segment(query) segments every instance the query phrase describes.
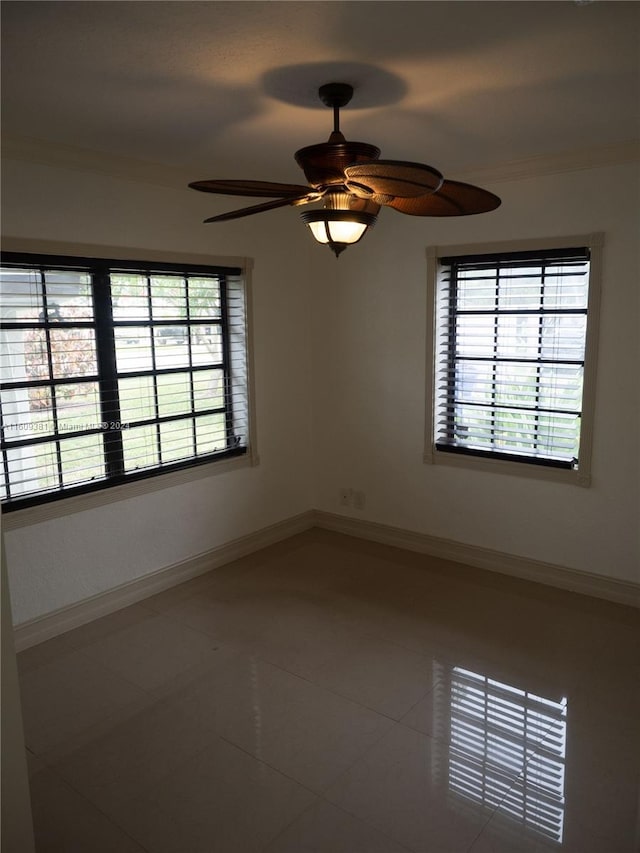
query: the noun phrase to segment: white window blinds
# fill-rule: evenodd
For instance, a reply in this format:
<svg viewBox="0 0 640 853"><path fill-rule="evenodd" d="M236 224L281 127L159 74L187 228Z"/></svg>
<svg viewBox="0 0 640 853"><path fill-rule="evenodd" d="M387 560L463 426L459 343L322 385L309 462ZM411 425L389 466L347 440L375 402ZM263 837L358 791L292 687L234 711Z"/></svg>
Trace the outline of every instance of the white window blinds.
<svg viewBox="0 0 640 853"><path fill-rule="evenodd" d="M589 283L590 249L582 248L441 257L436 308L436 361L434 415L435 446L438 451L499 458L576 469L579 462Z"/></svg>
<svg viewBox="0 0 640 853"><path fill-rule="evenodd" d="M0 271L2 353L0 357L1 496L7 510L31 505L225 457L246 453L249 441L246 292L242 270L238 268L5 254Z"/></svg>

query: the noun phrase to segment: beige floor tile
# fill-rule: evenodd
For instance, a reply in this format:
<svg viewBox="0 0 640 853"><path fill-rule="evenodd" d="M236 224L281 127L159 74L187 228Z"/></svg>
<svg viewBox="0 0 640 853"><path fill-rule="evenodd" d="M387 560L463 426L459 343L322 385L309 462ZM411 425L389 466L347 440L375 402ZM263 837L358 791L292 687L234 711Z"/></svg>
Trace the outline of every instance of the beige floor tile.
<svg viewBox="0 0 640 853"><path fill-rule="evenodd" d="M98 810L49 771L45 770L36 774L31 780L31 795L36 853L146 853L142 847Z"/></svg>
<svg viewBox="0 0 640 853"><path fill-rule="evenodd" d="M417 853L436 851L459 853L466 851L489 819L497 803L508 791L513 779L496 774L493 785L494 794L486 804L477 804L455 793L451 788L446 756L438 741L396 724L393 729L327 791L325 795L329 801L379 830ZM475 771L481 778L483 768L477 764Z"/></svg>
<svg viewBox="0 0 640 853"><path fill-rule="evenodd" d="M527 681L520 679L510 683L501 681L493 671L477 673L434 661L434 688L402 717L402 724L433 737L450 742L457 742L466 737L468 743L481 743L491 737L496 745L503 741L506 749L517 756L519 773L521 765L544 739L553 726L563 722L562 711L567 707L567 698L558 690L548 690L541 693L527 689Z"/></svg>
<svg viewBox="0 0 640 853"><path fill-rule="evenodd" d="M408 849L359 820L325 801L321 801L309 808L269 845L265 849L264 853L407 853Z"/></svg>
<svg viewBox="0 0 640 853"><path fill-rule="evenodd" d="M237 595L228 600L220 600L217 595L209 596L204 592L199 596L191 597L167 607L164 612L167 617L182 625L205 634L218 643L230 643L245 644L254 640L267 628L277 621L278 611L273 601L262 599L254 593L245 596Z"/></svg>
<svg viewBox="0 0 640 853"><path fill-rule="evenodd" d="M203 718L221 735L255 754L259 753L265 731L275 731L285 724L287 714L295 711L298 685L306 685L302 680L258 659L242 654L236 654L219 667L196 671L167 685L155 694L190 713Z"/></svg>
<svg viewBox="0 0 640 853"><path fill-rule="evenodd" d="M535 825L534 820L510 819L500 812L493 816L471 847L468 853L549 853L560 850L566 853L636 853L638 848L633 836L614 829L613 833L607 833L605 828L604 835L580 824L579 815L577 823L566 819L560 836L551 837L547 826Z"/></svg>
<svg viewBox="0 0 640 853"><path fill-rule="evenodd" d="M308 853L397 853L404 849L419 853L636 853L640 740L640 619L632 609L322 531L310 531L29 650L19 656L31 777L38 781L37 831L63 853L138 850L130 836L148 853Z"/></svg>
<svg viewBox="0 0 640 853"><path fill-rule="evenodd" d="M29 779L36 775L40 771L47 769L47 765L42 759L31 752L27 749L25 749L26 760L27 764L27 771Z"/></svg>
<svg viewBox="0 0 640 853"><path fill-rule="evenodd" d="M216 737L211 719L196 707L166 699L154 701L147 699L119 716L109 718L62 747L45 754L44 759L59 776L103 811L116 815L121 807L151 787L184 761L200 752Z"/></svg>
<svg viewBox="0 0 640 853"><path fill-rule="evenodd" d="M582 850L597 853L631 853L640 842L640 708L638 697L639 683L618 692L591 694L588 689L568 702L567 715L566 752L564 763L564 828L563 845L573 851ZM544 787L544 769L537 768L534 757L529 768L533 782Z"/></svg>
<svg viewBox="0 0 640 853"><path fill-rule="evenodd" d="M151 690L176 677L186 670L205 663L214 656L219 647L211 637L160 615L154 615L149 618L111 634L85 647L82 653L141 688Z"/></svg>
<svg viewBox="0 0 640 853"><path fill-rule="evenodd" d="M144 620L154 615L151 610L141 604L134 604L69 631L50 640L31 647L21 652L17 656L19 673L23 674L50 662L63 655L75 650L79 650L101 638L117 632L128 626Z"/></svg>
<svg viewBox="0 0 640 853"><path fill-rule="evenodd" d="M353 590L343 583L332 595L327 594L326 618L363 635L375 637L385 637L384 629L388 621L402 606L398 600L399 593L380 584L368 586L358 583L353 585Z"/></svg>
<svg viewBox="0 0 640 853"><path fill-rule="evenodd" d="M304 608L292 605L280 612L278 619L271 622L263 628L255 638L246 644L247 651L266 661L297 675L313 680L313 674L324 664L348 653L350 649L357 648L362 634L350 628L320 617Z"/></svg>
<svg viewBox="0 0 640 853"><path fill-rule="evenodd" d="M263 758L272 766L317 792L322 792L342 773L354 764L390 727L391 721L361 706L330 693L310 689L293 713L287 716L286 724L277 731L264 735L261 753Z"/></svg>
<svg viewBox="0 0 640 853"><path fill-rule="evenodd" d="M314 790L321 791L349 766L391 726L390 720L354 702L347 700L253 656L241 655L224 666L199 677L173 694L171 701L206 719L220 736Z"/></svg>
<svg viewBox="0 0 640 853"><path fill-rule="evenodd" d="M67 634L62 634L47 641L40 643L22 651L16 655L17 665L19 675L22 676L42 666L50 663L62 656L76 650L76 648L69 639Z"/></svg>
<svg viewBox="0 0 640 853"><path fill-rule="evenodd" d="M97 662L91 660L81 652L75 651L57 658L23 675L21 679L21 690L26 746L36 754L41 754L144 696L141 689Z"/></svg>
<svg viewBox="0 0 640 853"><path fill-rule="evenodd" d="M211 594L218 592L222 594L234 588L245 574L255 568L254 564L258 564L260 558L253 556L242 560L238 560L226 565L218 567L154 595L144 599L144 606L160 614L170 607L193 596L199 595L207 591Z"/></svg>
<svg viewBox="0 0 640 853"><path fill-rule="evenodd" d="M257 590L287 585L287 581L279 581L279 573L290 578L301 563L295 556L300 549L305 553L314 546L311 539L308 543L303 536L299 542L297 536L292 538L214 569L150 597L144 600L144 606L161 613L192 597L204 595L214 599L231 597L247 589ZM306 555L303 559L303 568L306 563ZM288 571L290 563L294 571ZM298 572L302 578L305 573Z"/></svg>
<svg viewBox="0 0 640 853"><path fill-rule="evenodd" d="M487 826L481 833L469 849L469 853L550 853L554 850L567 849L564 845L560 848L550 840L545 838L542 834L538 834L533 831L522 830L518 823L511 824L507 821L492 819ZM604 851L600 853L613 853L613 851Z"/></svg>
<svg viewBox="0 0 640 853"><path fill-rule="evenodd" d="M168 608L197 594L207 587L211 582L212 573L208 572L155 594L144 599L144 605L149 609L157 613L162 613Z"/></svg>
<svg viewBox="0 0 640 853"><path fill-rule="evenodd" d="M118 819L122 826L148 850L160 853L257 853L317 799L311 792L221 738L175 770L160 783L129 803L121 812Z"/></svg>
<svg viewBox="0 0 640 853"><path fill-rule="evenodd" d="M441 687L437 682L432 689L423 698L413 705L400 721L406 726L431 737L448 737L448 726L440 721L438 710L442 703L442 694Z"/></svg>
<svg viewBox="0 0 640 853"><path fill-rule="evenodd" d="M434 687L434 675L431 659L377 638L366 637L361 639L356 646L347 647L313 672L310 677L316 683L389 717L398 720Z"/></svg>
<svg viewBox="0 0 640 853"><path fill-rule="evenodd" d="M242 644L254 649L259 643L265 647L282 645L278 640L278 634L289 630L307 635L311 634L311 625L317 625L319 630L325 622L331 624L335 623L331 599L323 592L314 592L285 587L280 580L272 584L272 573L262 569L255 579L248 582L245 577L233 589L228 587L224 590L207 588L198 595L181 600L165 608L164 614L179 623L207 634L218 642Z"/></svg>

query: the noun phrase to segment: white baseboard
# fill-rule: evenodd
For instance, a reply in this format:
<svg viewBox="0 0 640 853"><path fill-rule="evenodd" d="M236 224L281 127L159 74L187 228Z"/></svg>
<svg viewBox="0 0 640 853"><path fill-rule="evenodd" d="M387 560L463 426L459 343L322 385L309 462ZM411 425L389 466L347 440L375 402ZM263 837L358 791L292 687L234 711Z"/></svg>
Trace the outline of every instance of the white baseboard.
<svg viewBox="0 0 640 853"><path fill-rule="evenodd" d="M560 566L385 525L321 511L308 511L217 547L187 560L177 563L64 608L15 626L14 631L16 651L20 651L75 628L228 563L314 527L416 552L606 600L620 604L640 607L640 585L575 570Z"/></svg>
<svg viewBox="0 0 640 853"><path fill-rule="evenodd" d="M75 628L212 570L220 566L291 537L314 526L314 512L305 512L224 544L194 557L159 570L35 619L14 626L15 647L18 652Z"/></svg>
<svg viewBox="0 0 640 853"><path fill-rule="evenodd" d="M377 523L321 511L315 511L312 516L315 526L352 536L400 548L531 581L629 606L640 607L640 584L600 576L537 560L513 555L482 547L465 544L442 538Z"/></svg>

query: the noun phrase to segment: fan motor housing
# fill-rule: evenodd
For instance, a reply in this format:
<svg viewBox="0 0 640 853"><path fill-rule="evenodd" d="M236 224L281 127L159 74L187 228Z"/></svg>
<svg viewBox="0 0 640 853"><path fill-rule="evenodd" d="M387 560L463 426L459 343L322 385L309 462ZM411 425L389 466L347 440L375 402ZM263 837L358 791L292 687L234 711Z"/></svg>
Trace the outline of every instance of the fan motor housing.
<svg viewBox="0 0 640 853"><path fill-rule="evenodd" d="M309 184L315 188L319 188L344 183L345 178L344 171L348 166L377 160L381 154L380 149L373 145L366 143L347 141L339 134L331 134L339 137L342 141L330 141L302 148L295 153L296 162L302 169Z"/></svg>

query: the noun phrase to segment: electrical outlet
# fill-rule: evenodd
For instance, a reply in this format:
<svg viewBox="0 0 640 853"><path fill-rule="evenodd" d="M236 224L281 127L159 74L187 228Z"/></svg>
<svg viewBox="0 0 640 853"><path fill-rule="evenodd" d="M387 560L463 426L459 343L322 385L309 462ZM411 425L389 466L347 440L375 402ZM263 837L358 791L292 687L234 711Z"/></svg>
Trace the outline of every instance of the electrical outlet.
<svg viewBox="0 0 640 853"><path fill-rule="evenodd" d="M364 509L365 505L365 492L357 490L353 492L352 503L355 509Z"/></svg>
<svg viewBox="0 0 640 853"><path fill-rule="evenodd" d="M350 506L352 497L352 490L348 488L339 488L339 504L342 506Z"/></svg>

